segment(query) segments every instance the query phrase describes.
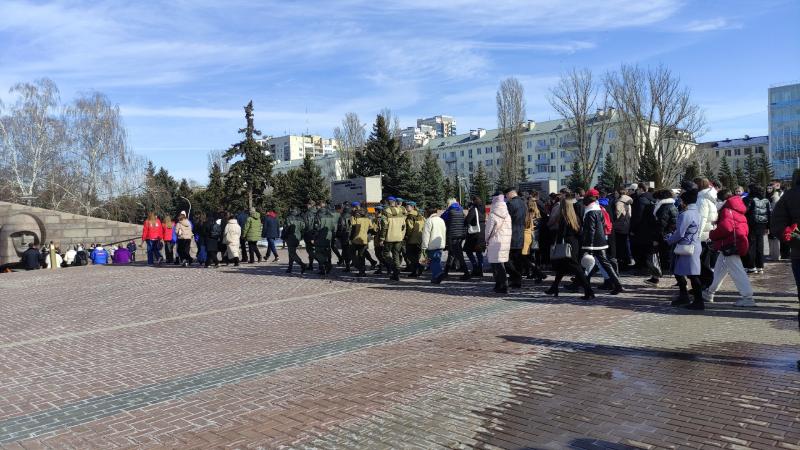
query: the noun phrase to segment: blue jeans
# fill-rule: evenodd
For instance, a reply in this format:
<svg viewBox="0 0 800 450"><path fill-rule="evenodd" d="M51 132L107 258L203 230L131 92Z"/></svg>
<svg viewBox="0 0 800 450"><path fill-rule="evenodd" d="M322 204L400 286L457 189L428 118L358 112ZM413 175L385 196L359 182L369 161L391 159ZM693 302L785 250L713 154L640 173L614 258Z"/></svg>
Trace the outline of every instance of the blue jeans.
<svg viewBox="0 0 800 450"><path fill-rule="evenodd" d="M479 270L483 271L484 260L482 252L477 252L467 251L466 254L469 260L472 265L473 271Z"/></svg>
<svg viewBox="0 0 800 450"><path fill-rule="evenodd" d="M440 249L438 250L426 250L426 254L430 261L430 267L432 279L435 279L439 277L443 271L441 263L442 250Z"/></svg>
<svg viewBox="0 0 800 450"><path fill-rule="evenodd" d="M156 249L156 243L159 241L153 240L146 240L147 250L147 265L153 265L156 260L160 259L160 253Z"/></svg>
<svg viewBox="0 0 800 450"><path fill-rule="evenodd" d="M276 259L278 256L275 244L275 239L273 238L267 238L268 245L268 249L266 255L264 256L265 260L270 256L270 252Z"/></svg>

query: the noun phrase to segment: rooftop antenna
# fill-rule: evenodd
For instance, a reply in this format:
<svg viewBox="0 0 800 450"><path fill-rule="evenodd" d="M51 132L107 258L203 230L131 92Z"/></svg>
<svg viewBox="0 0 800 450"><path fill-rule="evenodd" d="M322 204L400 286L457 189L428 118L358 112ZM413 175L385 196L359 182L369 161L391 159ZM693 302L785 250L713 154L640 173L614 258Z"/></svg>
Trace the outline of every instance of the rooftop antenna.
<svg viewBox="0 0 800 450"><path fill-rule="evenodd" d="M305 113L306 119L305 117L306 123L306 135L310 135L309 130L308 111L308 107L306 104L305 109Z"/></svg>

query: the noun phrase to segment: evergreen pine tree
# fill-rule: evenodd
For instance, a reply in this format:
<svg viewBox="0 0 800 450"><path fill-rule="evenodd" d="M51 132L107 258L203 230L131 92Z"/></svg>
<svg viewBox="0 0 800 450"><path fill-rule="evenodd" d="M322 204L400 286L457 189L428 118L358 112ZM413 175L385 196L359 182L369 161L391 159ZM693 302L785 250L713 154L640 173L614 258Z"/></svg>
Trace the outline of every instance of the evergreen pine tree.
<svg viewBox="0 0 800 450"><path fill-rule="evenodd" d="M747 182L743 185L747 186L752 183L758 183L759 174L759 170L758 163L752 151L747 155L744 165L744 172Z"/></svg>
<svg viewBox="0 0 800 450"><path fill-rule="evenodd" d="M721 160L717 178L722 185L724 187L731 190L735 188L737 182L728 164L727 159L724 155Z"/></svg>
<svg viewBox="0 0 800 450"><path fill-rule="evenodd" d="M207 212L218 212L223 209L224 187L222 172L218 163L214 162L212 165L209 175L209 181L207 186L200 196L201 204L201 208Z"/></svg>
<svg viewBox="0 0 800 450"><path fill-rule="evenodd" d="M700 166L696 160L689 163L686 167L682 180L692 181L700 176Z"/></svg>
<svg viewBox="0 0 800 450"><path fill-rule="evenodd" d="M762 186L765 190L767 186L774 178L774 171L773 167L765 155L762 155L759 159L757 165L757 178L755 182Z"/></svg>
<svg viewBox="0 0 800 450"><path fill-rule="evenodd" d="M186 211L189 215L191 207L196 206L193 198L194 196L194 192L190 187L187 180L183 178L178 186L175 196L173 199L173 209L175 212Z"/></svg>
<svg viewBox="0 0 800 450"><path fill-rule="evenodd" d="M636 175L640 181L647 182L653 181L656 185L656 189L660 189L661 177L659 173L659 168L660 166L656 158L653 150L646 150L641 156L638 169Z"/></svg>
<svg viewBox="0 0 800 450"><path fill-rule="evenodd" d="M711 181L718 181L716 174L711 167L710 163L707 159L706 161L703 170L703 176Z"/></svg>
<svg viewBox="0 0 800 450"><path fill-rule="evenodd" d="M488 175L483 166L482 162L479 162L476 170L473 176L473 180L470 192L471 195L477 195L486 204L490 203L491 185Z"/></svg>
<svg viewBox="0 0 800 450"><path fill-rule="evenodd" d="M613 192L622 185L622 178L619 174L612 154L609 151L606 155L603 165L603 169L598 179L598 185L604 192Z"/></svg>
<svg viewBox="0 0 800 450"><path fill-rule="evenodd" d="M301 206L306 205L308 201L318 202L324 200L329 200L330 194L330 185L322 175L321 170L314 162L309 154L306 154L302 164L291 177L290 180L293 184L293 190L299 193L299 198L303 204L295 206Z"/></svg>
<svg viewBox="0 0 800 450"><path fill-rule="evenodd" d="M579 161L575 159L572 164L572 171L568 181L568 187L573 191L577 191L578 189L582 189L586 190L589 187L584 179L581 175L582 171Z"/></svg>
<svg viewBox="0 0 800 450"><path fill-rule="evenodd" d="M744 171L741 166L740 166L735 169L734 176L735 181L736 179L736 184L739 186L743 186L745 189L748 185L748 182L747 184L748 179Z"/></svg>
<svg viewBox="0 0 800 450"><path fill-rule="evenodd" d="M226 179L226 189L228 196L227 200L240 208L252 208L260 202L269 183L272 171L272 159L267 153L261 144L256 141L254 137L262 135L260 131L255 129L253 118L253 103L251 100L245 108L246 127L239 130L239 133L245 135L244 139L227 150L224 155L227 161L239 158L230 167Z"/></svg>
<svg viewBox="0 0 800 450"><path fill-rule="evenodd" d="M420 194L417 201L425 208L432 206L437 207L441 207L446 199L445 188L444 184L445 180L437 160L429 148L425 154L422 164L416 174L420 188Z"/></svg>
<svg viewBox="0 0 800 450"><path fill-rule="evenodd" d="M368 176L381 175L383 193L387 196L403 196L408 188L408 181L412 173L410 159L407 152L402 150L397 139L392 136L389 130L384 115L378 115L371 134L367 141L364 152L357 152L353 170L357 176Z"/></svg>
<svg viewBox="0 0 800 450"><path fill-rule="evenodd" d="M457 185L455 185L449 177L444 178L443 188L445 201L441 203L443 207L447 199L453 198L457 198Z"/></svg>

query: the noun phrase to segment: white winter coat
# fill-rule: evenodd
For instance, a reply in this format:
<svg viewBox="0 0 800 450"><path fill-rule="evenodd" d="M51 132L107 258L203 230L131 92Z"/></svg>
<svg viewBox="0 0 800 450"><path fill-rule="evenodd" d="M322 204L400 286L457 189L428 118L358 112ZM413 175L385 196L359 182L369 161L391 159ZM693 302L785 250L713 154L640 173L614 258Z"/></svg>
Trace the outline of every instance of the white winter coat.
<svg viewBox="0 0 800 450"><path fill-rule="evenodd" d="M446 225L443 219L437 215L432 215L427 218L424 224L421 242L421 248L423 251L432 250L441 250L445 248L446 238Z"/></svg>
<svg viewBox="0 0 800 450"><path fill-rule="evenodd" d="M223 242L226 246L226 254L228 258L241 258L240 249L241 228L235 218L231 218L227 223L224 230L223 238Z"/></svg>
<svg viewBox="0 0 800 450"><path fill-rule="evenodd" d="M718 218L718 210L716 205L717 199L717 191L712 187L699 191L696 204L700 221L700 242L706 242L709 238L709 232L715 228L715 224Z"/></svg>
<svg viewBox="0 0 800 450"><path fill-rule="evenodd" d="M489 263L504 263L509 261L509 253L511 244L512 230L511 218L503 195L499 195L492 198L491 210L486 220L485 230L486 242L486 255Z"/></svg>

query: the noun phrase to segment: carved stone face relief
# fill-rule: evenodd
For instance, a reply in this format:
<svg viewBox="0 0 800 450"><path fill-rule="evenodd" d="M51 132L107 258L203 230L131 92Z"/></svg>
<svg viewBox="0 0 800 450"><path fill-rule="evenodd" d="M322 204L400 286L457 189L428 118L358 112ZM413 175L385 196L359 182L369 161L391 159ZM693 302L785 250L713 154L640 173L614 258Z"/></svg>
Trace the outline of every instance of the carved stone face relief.
<svg viewBox="0 0 800 450"><path fill-rule="evenodd" d="M30 243L40 245L46 240L45 231L43 223L38 217L28 213L21 213L0 218L0 264L5 264L17 262Z"/></svg>

